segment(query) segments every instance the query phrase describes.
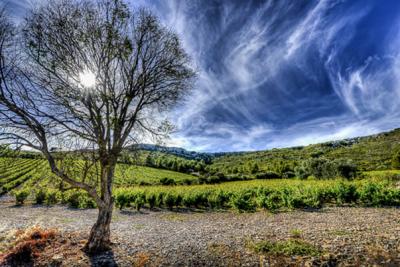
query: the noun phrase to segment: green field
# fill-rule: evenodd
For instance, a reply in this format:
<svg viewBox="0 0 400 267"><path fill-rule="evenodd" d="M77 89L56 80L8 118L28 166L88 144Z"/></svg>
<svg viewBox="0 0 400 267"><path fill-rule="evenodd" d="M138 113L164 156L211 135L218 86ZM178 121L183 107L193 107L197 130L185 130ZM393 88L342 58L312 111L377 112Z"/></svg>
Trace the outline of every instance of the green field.
<svg viewBox="0 0 400 267"><path fill-rule="evenodd" d="M283 209L310 208L319 208L325 205L350 205L373 206L400 206L400 189L395 187L395 181L373 181L368 179L355 181L346 181L338 179L311 181L313 180L282 179L274 180L257 180L223 183L216 185L200 185L167 187L163 186L153 186L115 189L115 193L117 204L120 208L127 206L134 206L139 209L144 205L150 208L156 206L170 209L183 207L187 208L224 209L234 209L240 211L254 211L258 209L265 209L272 211Z"/></svg>
<svg viewBox="0 0 400 267"><path fill-rule="evenodd" d="M170 209L183 208L208 209L231 209L241 211L253 211L261 209L266 209L271 211L301 208L319 208L325 205L395 206L400 206L400 190L397 185L400 171L396 170L378 171L370 171L362 173L361 178L351 181L341 179L301 180L296 178L288 179L255 179L247 181L226 182L215 184L198 184L198 178L187 174L147 167L122 164L118 164L116 171L114 194L118 208L134 207L139 210L143 207L152 208L166 208ZM17 203L22 203L28 198L39 204L45 203L49 205L60 203L64 203L76 208L91 208L96 206L85 192L77 190L65 190L60 180L52 175L45 160L37 159L0 158L0 184L2 193L11 192L16 198ZM160 185L160 179L168 178L174 181L174 185ZM76 160L74 171L79 174L83 163Z"/></svg>
<svg viewBox="0 0 400 267"><path fill-rule="evenodd" d="M3 158L0 158L0 193L6 193L17 189L46 188L58 188L60 180L50 172L47 161L40 159ZM177 184L197 179L196 177L188 174L142 166L136 166L123 164L119 164L116 169L115 184L116 187L121 186L123 187L142 184L157 184L163 178L168 178L173 179ZM79 172L80 164L78 163L75 171Z"/></svg>
<svg viewBox="0 0 400 267"><path fill-rule="evenodd" d="M115 170L114 189L115 203L119 208L134 207L138 209L145 207L150 208L231 209L241 211L251 211L266 209L271 211L301 208L319 208L325 205L394 206L400 206L400 191L399 187L400 171L390 169L400 166L400 156L399 152L400 130L373 136L330 142L302 147L276 149L254 152L219 154L194 154L196 158L190 159L162 152L139 151L138 156L139 160L135 162L131 154L125 153ZM10 193L14 195L17 203L21 204L27 199L34 203L51 205L57 203L69 204L71 207L82 208L96 207L92 199L84 192L70 188L50 172L47 162L38 155L26 152L22 157L0 157L0 194ZM78 177L88 183L97 184L95 172L92 167L85 175L85 164L83 160L72 158L65 169L73 177ZM346 177L340 173L348 167L357 169L354 175ZM309 173L303 177L296 175L299 167L308 169ZM339 165L342 160L345 164ZM277 177L282 179L270 179Z"/></svg>

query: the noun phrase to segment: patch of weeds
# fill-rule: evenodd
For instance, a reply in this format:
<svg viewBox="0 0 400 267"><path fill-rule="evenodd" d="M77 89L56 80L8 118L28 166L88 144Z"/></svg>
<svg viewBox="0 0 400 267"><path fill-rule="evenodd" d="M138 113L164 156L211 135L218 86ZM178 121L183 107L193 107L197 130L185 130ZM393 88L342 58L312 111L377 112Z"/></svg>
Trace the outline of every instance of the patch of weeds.
<svg viewBox="0 0 400 267"><path fill-rule="evenodd" d="M144 228L146 226L143 224L133 224L133 228L136 230L140 230Z"/></svg>
<svg viewBox="0 0 400 267"><path fill-rule="evenodd" d="M223 244L215 243L208 244L207 249L207 250L213 254L218 255L220 255L230 251L229 247L227 245Z"/></svg>
<svg viewBox="0 0 400 267"><path fill-rule="evenodd" d="M263 241L253 244L252 245L252 249L259 253L271 254L275 255L296 256L318 256L322 253L318 248L304 241L297 239L288 239L290 240L274 242L268 241Z"/></svg>
<svg viewBox="0 0 400 267"><path fill-rule="evenodd" d="M336 229L334 230L329 231L330 236L331 235L338 236L346 236L350 234L352 232L345 230Z"/></svg>
<svg viewBox="0 0 400 267"><path fill-rule="evenodd" d="M175 222L183 222L187 220L187 217L177 214L164 214L166 215L161 215L161 217L163 220Z"/></svg>
<svg viewBox="0 0 400 267"><path fill-rule="evenodd" d="M115 214L113 214L112 217L112 222L118 222L123 221L123 217Z"/></svg>
<svg viewBox="0 0 400 267"><path fill-rule="evenodd" d="M60 218L60 220L58 220L62 223L71 223L76 221L76 219L70 218Z"/></svg>
<svg viewBox="0 0 400 267"><path fill-rule="evenodd" d="M292 238L296 238L297 239L302 237L302 230L298 229L292 229L290 232L290 234Z"/></svg>

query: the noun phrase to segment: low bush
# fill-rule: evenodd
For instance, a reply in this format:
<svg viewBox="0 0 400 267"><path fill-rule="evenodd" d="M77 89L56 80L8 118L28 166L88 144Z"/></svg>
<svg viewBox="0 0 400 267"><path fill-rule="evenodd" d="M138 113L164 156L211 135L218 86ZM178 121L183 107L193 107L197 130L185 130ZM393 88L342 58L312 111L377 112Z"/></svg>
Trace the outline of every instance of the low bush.
<svg viewBox="0 0 400 267"><path fill-rule="evenodd" d="M57 190L53 190L51 189L46 191L45 204L49 206L58 203L58 192Z"/></svg>
<svg viewBox="0 0 400 267"><path fill-rule="evenodd" d="M208 195L207 200L210 208L222 208L226 205L229 200L229 195L225 192L221 190L217 190L219 191L214 191L209 194Z"/></svg>
<svg viewBox="0 0 400 267"><path fill-rule="evenodd" d="M180 183L180 184L185 185L190 185L194 184L195 181L192 179L187 178L183 179Z"/></svg>
<svg viewBox="0 0 400 267"><path fill-rule="evenodd" d="M219 176L213 175L211 176L210 176L206 179L205 183L208 184L216 184L222 182L221 178Z"/></svg>
<svg viewBox="0 0 400 267"><path fill-rule="evenodd" d="M149 182L148 182L141 180L139 183L140 186L146 186L153 185Z"/></svg>
<svg viewBox="0 0 400 267"><path fill-rule="evenodd" d="M74 208L86 209L87 208L95 208L96 204L94 200L85 192L80 190L73 190L71 191L70 191L66 194L64 196L66 204L68 204L69 207Z"/></svg>
<svg viewBox="0 0 400 267"><path fill-rule="evenodd" d="M162 207L163 203L163 198L165 193L163 192L157 192L156 195L156 201L155 205L160 208Z"/></svg>
<svg viewBox="0 0 400 267"><path fill-rule="evenodd" d="M321 157L316 158L311 158L302 162L301 165L295 168L295 174L297 178L304 179L309 176L313 176L319 179L332 179L338 177L344 178L349 180L354 179L357 175L358 170L355 164L348 160L331 160Z"/></svg>
<svg viewBox="0 0 400 267"><path fill-rule="evenodd" d="M139 192L135 195L134 204L137 211L141 211L140 210L145 203L145 196L143 192Z"/></svg>
<svg viewBox="0 0 400 267"><path fill-rule="evenodd" d="M341 182L332 190L334 190L336 198L336 202L341 205L341 204L348 203L352 203L357 201L358 197L357 187L353 184L348 184Z"/></svg>
<svg viewBox="0 0 400 267"><path fill-rule="evenodd" d="M190 208L194 207L198 207L197 199L195 194L184 194L183 198L182 199L182 204L186 207Z"/></svg>
<svg viewBox="0 0 400 267"><path fill-rule="evenodd" d="M128 206L129 202L129 198L128 193L127 191L118 191L116 195L115 196L115 203L117 207L121 210L125 207Z"/></svg>
<svg viewBox="0 0 400 267"><path fill-rule="evenodd" d="M271 171L266 171L268 172L261 173L257 173L255 176L256 179L274 179L281 178L281 177L278 173Z"/></svg>
<svg viewBox="0 0 400 267"><path fill-rule="evenodd" d="M281 192L279 191L274 191L266 197L265 204L265 208L270 211L273 212L277 211L277 210L283 206L284 200L284 199Z"/></svg>
<svg viewBox="0 0 400 267"><path fill-rule="evenodd" d="M256 203L253 197L253 193L250 191L243 191L233 195L232 196L230 200L230 201L232 208L240 212L251 212L256 210Z"/></svg>
<svg viewBox="0 0 400 267"><path fill-rule="evenodd" d="M35 203L40 205L44 203L46 198L46 192L45 190L41 188L41 189L36 190L35 193Z"/></svg>
<svg viewBox="0 0 400 267"><path fill-rule="evenodd" d="M153 209L154 208L156 204L157 198L156 194L152 193L147 193L145 196L146 202L149 206L150 209Z"/></svg>
<svg viewBox="0 0 400 267"><path fill-rule="evenodd" d="M358 169L356 165L351 162L347 160L336 160L334 162L336 170L336 175L339 177L341 177L349 180L354 179L357 175Z"/></svg>
<svg viewBox="0 0 400 267"><path fill-rule="evenodd" d="M287 171L282 174L282 178L287 179L288 179L296 177L296 176L295 172L291 171Z"/></svg>
<svg viewBox="0 0 400 267"><path fill-rule="evenodd" d="M256 252L276 255L295 256L318 256L322 253L318 248L306 242L299 239L291 239L284 241L272 242L268 240L256 243L252 245L253 248Z"/></svg>
<svg viewBox="0 0 400 267"><path fill-rule="evenodd" d="M359 196L359 201L362 205L378 207L379 206L396 206L400 204L400 189L391 188L388 184L384 183L373 183L369 182L362 187L358 189L357 193Z"/></svg>
<svg viewBox="0 0 400 267"><path fill-rule="evenodd" d="M166 193L163 197L163 203L167 208L168 206L168 209L172 210L174 206L175 206L177 202L177 198L176 195L175 195L171 193Z"/></svg>
<svg viewBox="0 0 400 267"><path fill-rule="evenodd" d="M161 178L159 181L161 185L176 185L175 180L171 178L163 177L165 178Z"/></svg>
<svg viewBox="0 0 400 267"><path fill-rule="evenodd" d="M13 192L13 194L15 197L16 205L23 205L25 201L28 197L30 195L29 191L25 190L17 190Z"/></svg>

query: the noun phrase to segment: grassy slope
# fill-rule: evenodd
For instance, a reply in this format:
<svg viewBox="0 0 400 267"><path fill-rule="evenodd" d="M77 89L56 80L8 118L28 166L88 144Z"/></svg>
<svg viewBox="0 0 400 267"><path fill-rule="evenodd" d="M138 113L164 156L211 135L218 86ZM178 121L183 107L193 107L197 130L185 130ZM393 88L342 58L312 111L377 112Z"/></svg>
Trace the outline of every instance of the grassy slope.
<svg viewBox="0 0 400 267"><path fill-rule="evenodd" d="M138 184L141 182L145 182L153 184L157 183L162 178L169 178L173 179L177 182L187 179L191 180L196 179L194 176L187 174L172 171L141 166L128 166L120 164L117 168L116 177L115 182L117 186L120 185Z"/></svg>
<svg viewBox="0 0 400 267"><path fill-rule="evenodd" d="M275 171L278 165L286 164L292 167L300 163L302 160L310 158L315 153L319 153L323 156L330 159L336 159L341 158L350 159L359 166L361 170L369 170L390 169L391 159L394 151L400 148L400 128L389 132L371 136L339 141L329 142L302 147L286 148L252 152L247 152L235 154L228 154L214 159L212 167L226 173L230 169L241 166L245 167L250 162L256 162L259 166L261 170L270 170Z"/></svg>
<svg viewBox="0 0 400 267"><path fill-rule="evenodd" d="M57 183L58 182L53 183L52 176L45 160L22 159L18 158L13 159L7 158L0 158L0 193L4 191L9 191L18 187L33 187L36 185L47 187ZM117 186L125 186L138 184L142 181L152 184L158 183L161 178L171 178L178 182L187 179L192 180L197 178L194 176L177 172L147 167L119 164L117 167L115 182Z"/></svg>

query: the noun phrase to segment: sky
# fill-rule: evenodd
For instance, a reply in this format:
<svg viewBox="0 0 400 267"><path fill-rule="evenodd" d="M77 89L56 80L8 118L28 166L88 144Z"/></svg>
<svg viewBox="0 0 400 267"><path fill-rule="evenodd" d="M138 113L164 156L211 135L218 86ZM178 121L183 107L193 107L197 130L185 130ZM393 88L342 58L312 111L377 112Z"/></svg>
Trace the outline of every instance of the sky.
<svg viewBox="0 0 400 267"><path fill-rule="evenodd" d="M169 115L177 130L166 143L171 146L178 146L191 150L213 152L259 150L282 147L296 146L372 134L400 127L400 0L322 0L318 1L284 0L277 1L225 0L136 0L130 5L146 7L158 15L162 22L178 34L198 73L193 92L176 108ZM36 0L0 0L0 4L5 3L12 16L18 21Z"/></svg>

